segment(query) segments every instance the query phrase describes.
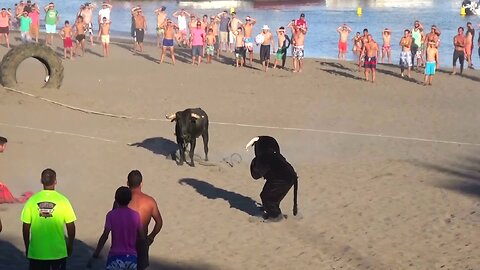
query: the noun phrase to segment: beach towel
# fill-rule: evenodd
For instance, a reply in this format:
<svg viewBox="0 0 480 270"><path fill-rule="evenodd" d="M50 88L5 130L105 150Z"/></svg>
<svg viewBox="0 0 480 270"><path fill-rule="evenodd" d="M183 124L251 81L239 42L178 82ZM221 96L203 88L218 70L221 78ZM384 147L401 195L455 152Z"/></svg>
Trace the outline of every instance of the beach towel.
<svg viewBox="0 0 480 270"><path fill-rule="evenodd" d="M21 197L15 198L10 191L7 186L0 182L0 204L5 203L23 203L27 201L33 194L34 193L29 191L24 193L20 196Z"/></svg>

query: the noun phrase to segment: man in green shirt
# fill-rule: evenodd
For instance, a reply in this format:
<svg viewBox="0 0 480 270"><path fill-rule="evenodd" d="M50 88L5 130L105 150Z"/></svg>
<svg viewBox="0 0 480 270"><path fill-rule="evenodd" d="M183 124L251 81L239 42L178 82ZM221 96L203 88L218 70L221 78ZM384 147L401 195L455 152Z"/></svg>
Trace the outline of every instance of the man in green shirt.
<svg viewBox="0 0 480 270"><path fill-rule="evenodd" d="M63 195L54 190L57 183L55 170L49 169L45 169L41 175L41 181L43 185L43 190L32 196L26 203L22 211L21 220L23 223L23 236L27 258L29 259L30 266L29 270L66 270L66 258L71 255L75 234L75 223L76 217L72 207L68 199ZM67 240L65 239L64 230L65 225L67 230Z"/></svg>
<svg viewBox="0 0 480 270"><path fill-rule="evenodd" d="M55 11L55 6L53 2L50 2L49 4L44 7L45 13L45 25L46 33L45 44L48 45L48 44L53 45L53 35L57 33L56 27L58 22L60 18L56 9ZM49 43L48 38L50 38L50 42Z"/></svg>
<svg viewBox="0 0 480 270"><path fill-rule="evenodd" d="M19 21L20 23L20 27L21 39L23 43L27 43L31 41L30 31L30 27L32 22L31 18L28 16L28 12L24 11L23 13L18 16Z"/></svg>

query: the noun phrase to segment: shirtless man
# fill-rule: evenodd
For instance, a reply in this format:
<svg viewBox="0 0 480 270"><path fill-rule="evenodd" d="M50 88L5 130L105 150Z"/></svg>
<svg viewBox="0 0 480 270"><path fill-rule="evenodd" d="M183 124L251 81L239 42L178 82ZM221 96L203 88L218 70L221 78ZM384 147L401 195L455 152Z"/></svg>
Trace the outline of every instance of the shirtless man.
<svg viewBox="0 0 480 270"><path fill-rule="evenodd" d="M157 35L157 47L160 47L160 44L163 43L164 33L165 29L162 27L165 23L167 19L167 14L165 5L160 8L155 10L154 13L156 14L157 18L157 29L156 27Z"/></svg>
<svg viewBox="0 0 480 270"><path fill-rule="evenodd" d="M431 32L430 32L425 36L424 41L424 47L427 47L428 45L428 43L433 42L435 43L437 48L438 48L439 42L439 38L440 32L437 28L436 25L432 25L431 28ZM437 33L438 31L438 35Z"/></svg>
<svg viewBox="0 0 480 270"><path fill-rule="evenodd" d="M458 30L458 34L454 37L453 42L454 47L455 47L453 55L453 66L452 75L456 75L456 63L458 59L460 63L460 74L464 73L463 72L464 63L465 57L465 51L466 39L464 35L464 28L459 26Z"/></svg>
<svg viewBox="0 0 480 270"><path fill-rule="evenodd" d="M353 44L352 52L353 51L355 55L359 56L361 52L362 48L362 44L361 37L362 39L360 32L356 32L356 35L355 35L352 40Z"/></svg>
<svg viewBox="0 0 480 270"><path fill-rule="evenodd" d="M345 24L344 24L337 28L337 31L339 34L338 51L339 49L338 55L338 59L341 60L345 60L348 46L348 36L352 31L352 29Z"/></svg>
<svg viewBox="0 0 480 270"><path fill-rule="evenodd" d="M100 26L100 30L98 36L102 38L101 39L103 49L103 53L104 57L108 57L109 55L110 32L110 28L111 22L109 21L107 21L106 17L104 17L101 25Z"/></svg>
<svg viewBox="0 0 480 270"><path fill-rule="evenodd" d="M372 81L370 82L374 83L376 78L376 67L377 59L380 55L380 51L377 43L375 42L370 34L369 33L367 37L367 42L364 44L364 48L362 54L365 55L364 65L365 71L364 70L366 82L367 81L369 81L369 72L373 73L372 74Z"/></svg>
<svg viewBox="0 0 480 270"><path fill-rule="evenodd" d="M435 73L435 69L438 67L439 61L439 54L434 42L430 42L428 47L426 49L426 59L425 72L425 76L424 85L432 85L432 83L433 77Z"/></svg>
<svg viewBox="0 0 480 270"><path fill-rule="evenodd" d="M472 56L473 50L474 34L474 30L472 25L471 22L468 22L467 24L467 28L465 46L465 50L466 60L468 64L468 68L474 69L473 68Z"/></svg>
<svg viewBox="0 0 480 270"><path fill-rule="evenodd" d="M75 23L75 29L74 27L75 32L75 36L76 42L74 50L74 54L77 55L77 50L80 45L81 48L81 52L82 52L80 56L83 56L85 53L85 25L83 22L83 18L82 16L78 16Z"/></svg>
<svg viewBox="0 0 480 270"><path fill-rule="evenodd" d="M382 47L382 53L381 62L385 64L384 59L386 55L387 57L389 65L391 62L391 31L389 28L385 28L383 32L382 33L383 44Z"/></svg>
<svg viewBox="0 0 480 270"><path fill-rule="evenodd" d="M406 67L408 70L407 78L411 76L412 58L411 45L412 47L412 39L410 30L406 29L405 31L404 29L404 35L401 39L399 44L402 48L401 55L400 53L400 58L401 76L404 77L404 71Z"/></svg>
<svg viewBox="0 0 480 270"><path fill-rule="evenodd" d="M201 23L194 14L190 15L190 22L188 24L188 38L189 38L188 42L188 46L191 47L191 40L192 30L196 29L197 22L200 22L200 26L201 24Z"/></svg>
<svg viewBox="0 0 480 270"><path fill-rule="evenodd" d="M253 28L256 23L255 19L249 16L247 16L245 20L245 24L243 25L244 29L245 39L245 45L246 49L249 53L249 65L252 66L253 57L254 41L252 35Z"/></svg>
<svg viewBox="0 0 480 270"><path fill-rule="evenodd" d="M229 36L229 43L231 48L233 48L233 45L236 44L235 35L232 33L239 27L243 26L243 23L237 18L236 13L237 12L232 12L230 21L229 22L229 27L230 31Z"/></svg>
<svg viewBox="0 0 480 270"><path fill-rule="evenodd" d="M188 46L187 29L187 17L191 17L191 14L183 9L180 10L173 13L173 17L177 18L177 24L179 28L179 34L177 40L178 44L183 46L186 47Z"/></svg>
<svg viewBox="0 0 480 270"><path fill-rule="evenodd" d="M72 35L73 30L68 20L66 20L65 23L64 28L59 32L60 36L63 41L64 47L64 59L67 59L67 50L69 51L70 59L71 60L73 60L73 48Z"/></svg>
<svg viewBox="0 0 480 270"><path fill-rule="evenodd" d="M220 54L220 46L219 27L220 19L216 16L212 16L211 15L209 24L207 25L207 29L212 29L212 32L215 37L215 41L214 48L216 55L217 59L219 58Z"/></svg>
<svg viewBox="0 0 480 270"><path fill-rule="evenodd" d="M144 232L147 237L144 241L137 241L137 270L145 270L149 265L149 246L153 243L156 236L161 230L163 225L163 221L155 199L148 195L142 192L142 176L141 172L137 170L133 170L128 175L127 184L132 193L132 198L128 206L130 208L138 212L140 216L140 220ZM149 235L148 230L152 217L154 220L155 224L153 229Z"/></svg>
<svg viewBox="0 0 480 270"><path fill-rule="evenodd" d="M275 51L275 47L273 39L273 36L269 29L268 25L264 25L262 29L262 33L264 41L263 42L260 47L260 60L262 63L263 68L264 72L267 72L269 66L270 58L270 54Z"/></svg>
<svg viewBox="0 0 480 270"><path fill-rule="evenodd" d="M303 70L304 47L305 37L307 31L306 28L305 28L294 23L295 24L290 24L290 26L292 30L293 52L292 57L293 55L293 65L294 67L293 72L302 72Z"/></svg>
<svg viewBox="0 0 480 270"><path fill-rule="evenodd" d="M89 35L90 43L92 46L94 45L93 40L93 26L92 15L93 11L95 8L95 4L91 3L85 3L87 4L81 6L81 9L80 14L83 18L84 23L86 26L86 31L87 31Z"/></svg>
<svg viewBox="0 0 480 270"><path fill-rule="evenodd" d="M361 36L361 51L360 51L358 64L359 68L361 67L363 62L364 62L365 56L363 53L365 52L365 45L368 41L368 29L365 28L363 31L363 36Z"/></svg>
<svg viewBox="0 0 480 270"><path fill-rule="evenodd" d="M179 29L180 28L169 19L167 19L167 21L160 27L165 30L164 31L164 38L162 44L162 52L161 56L160 63L163 63L164 57L166 53L167 49L169 49L173 65L175 65L174 45L175 31Z"/></svg>
<svg viewBox="0 0 480 270"><path fill-rule="evenodd" d="M144 15L141 9L134 14L135 34L135 38L136 38L133 51L135 52L133 53L139 52L143 52L143 46L144 36L147 30L147 22Z"/></svg>

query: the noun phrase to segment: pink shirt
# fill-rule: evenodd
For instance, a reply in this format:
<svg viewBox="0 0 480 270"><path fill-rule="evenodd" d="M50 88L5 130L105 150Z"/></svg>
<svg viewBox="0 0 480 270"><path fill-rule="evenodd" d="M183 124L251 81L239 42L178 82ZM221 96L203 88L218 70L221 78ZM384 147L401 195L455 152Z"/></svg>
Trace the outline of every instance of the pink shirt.
<svg viewBox="0 0 480 270"><path fill-rule="evenodd" d="M204 42L203 41L204 36L205 38L205 33L204 29L201 29L195 28L190 31L191 32L192 40L192 46L202 46Z"/></svg>
<svg viewBox="0 0 480 270"><path fill-rule="evenodd" d="M39 14L36 12L31 12L30 11L29 16L32 20L32 25L39 26L40 22Z"/></svg>
<svg viewBox="0 0 480 270"><path fill-rule="evenodd" d="M139 213L127 207L119 207L112 210L107 214L106 219L105 228L110 230L112 235L111 246L109 253L109 256L137 255L136 244L138 232L141 227L140 218Z"/></svg>
<svg viewBox="0 0 480 270"><path fill-rule="evenodd" d="M0 11L0 27L8 27L9 25L9 17L7 13L5 13L5 17L3 17L3 15Z"/></svg>

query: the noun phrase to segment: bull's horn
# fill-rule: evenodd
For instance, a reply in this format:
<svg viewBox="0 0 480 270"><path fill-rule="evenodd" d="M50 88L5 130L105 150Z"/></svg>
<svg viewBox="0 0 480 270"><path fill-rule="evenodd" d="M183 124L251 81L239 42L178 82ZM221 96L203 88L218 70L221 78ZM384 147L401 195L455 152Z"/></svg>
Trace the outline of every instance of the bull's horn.
<svg viewBox="0 0 480 270"><path fill-rule="evenodd" d="M200 119L201 118L198 114L194 113L191 113L191 115L193 118Z"/></svg>
<svg viewBox="0 0 480 270"><path fill-rule="evenodd" d="M248 150L255 142L259 140L259 137L254 137L254 138L250 140L248 144L247 144L245 148L246 148L247 152Z"/></svg>
<svg viewBox="0 0 480 270"><path fill-rule="evenodd" d="M166 117L169 121L170 120L174 119L176 116L176 114L172 113L174 114L166 115Z"/></svg>

